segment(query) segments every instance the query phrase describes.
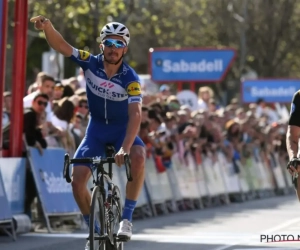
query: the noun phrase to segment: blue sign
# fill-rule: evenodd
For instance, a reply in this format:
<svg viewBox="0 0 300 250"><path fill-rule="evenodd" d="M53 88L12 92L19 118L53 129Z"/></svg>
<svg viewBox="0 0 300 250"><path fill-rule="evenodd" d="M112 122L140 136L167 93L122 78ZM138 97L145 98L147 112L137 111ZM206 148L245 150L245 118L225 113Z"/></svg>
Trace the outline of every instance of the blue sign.
<svg viewBox="0 0 300 250"><path fill-rule="evenodd" d="M63 178L63 173L64 157L65 151L60 148L47 149L43 151L43 155L40 155L36 148L29 148L30 153L29 156L32 170L35 181L40 199L45 213L51 215L66 213L80 213L77 205L74 199L72 192L72 188L70 184Z"/></svg>
<svg viewBox="0 0 300 250"><path fill-rule="evenodd" d="M2 179L1 171L0 173L0 208L0 222L3 221L8 221L12 219L12 215L7 198L4 186Z"/></svg>
<svg viewBox="0 0 300 250"><path fill-rule="evenodd" d="M10 208L13 215L18 214L24 214L25 190L25 186L26 164L26 158L0 158L0 172L1 172L5 189Z"/></svg>
<svg viewBox="0 0 300 250"><path fill-rule="evenodd" d="M151 72L152 80L158 82L192 81L199 82L217 82L222 81L225 76L227 71L235 58L236 52L232 49L216 49L212 50L200 49L194 48L196 49L184 50L186 49L178 50L164 50L160 49L151 51L150 54Z"/></svg>
<svg viewBox="0 0 300 250"><path fill-rule="evenodd" d="M258 79L256 80L245 80L242 84L242 99L244 103L251 103L255 102L260 98L264 100L265 102L270 103L278 102L279 103L290 103L295 92L300 89L300 79Z"/></svg>

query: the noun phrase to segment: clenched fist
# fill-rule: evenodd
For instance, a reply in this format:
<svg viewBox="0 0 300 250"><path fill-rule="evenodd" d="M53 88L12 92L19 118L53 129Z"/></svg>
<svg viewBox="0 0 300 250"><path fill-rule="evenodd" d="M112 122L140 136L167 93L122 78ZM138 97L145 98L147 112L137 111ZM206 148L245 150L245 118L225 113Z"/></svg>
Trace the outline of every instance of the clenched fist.
<svg viewBox="0 0 300 250"><path fill-rule="evenodd" d="M35 29L40 30L44 30L51 25L51 24L50 20L40 15L41 16L32 17L30 20L30 22L34 23L35 27Z"/></svg>
<svg viewBox="0 0 300 250"><path fill-rule="evenodd" d="M126 153L126 152L123 148L122 146L119 151L115 156L114 159L115 157L115 162L118 167L120 167L124 164L125 160L124 162L125 155L128 155L128 153Z"/></svg>

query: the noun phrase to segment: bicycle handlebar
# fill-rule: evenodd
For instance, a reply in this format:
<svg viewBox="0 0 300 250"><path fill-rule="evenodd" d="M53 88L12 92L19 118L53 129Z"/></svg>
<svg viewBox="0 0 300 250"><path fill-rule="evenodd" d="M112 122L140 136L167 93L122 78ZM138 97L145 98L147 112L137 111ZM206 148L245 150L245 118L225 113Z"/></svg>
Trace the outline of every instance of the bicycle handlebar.
<svg viewBox="0 0 300 250"><path fill-rule="evenodd" d="M64 162L64 166L63 175L67 182L70 183L71 181L71 179L69 173L69 166L70 164L79 163L88 163L93 165L102 163L103 164L111 163L115 163L115 159L113 157L101 158L85 158L69 159L69 154L66 153L65 155ZM131 169L131 164L130 159L128 154L125 154L124 157L124 163L126 170L127 179L131 182L133 179L132 180Z"/></svg>
<svg viewBox="0 0 300 250"><path fill-rule="evenodd" d="M72 159L70 160L70 164L79 163L83 163L98 164L102 162L103 164L110 163L115 163L115 162L114 158L110 157L106 158L82 158Z"/></svg>

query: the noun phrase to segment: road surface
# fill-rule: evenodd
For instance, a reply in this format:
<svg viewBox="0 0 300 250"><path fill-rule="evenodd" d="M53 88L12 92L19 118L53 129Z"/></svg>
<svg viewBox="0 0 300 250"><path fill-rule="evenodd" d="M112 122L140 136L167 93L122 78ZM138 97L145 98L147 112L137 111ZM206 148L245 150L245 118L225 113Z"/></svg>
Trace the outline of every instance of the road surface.
<svg viewBox="0 0 300 250"><path fill-rule="evenodd" d="M295 196L285 196L245 202L238 204L236 203L225 206L193 211L183 212L137 221L134 222L134 235L131 241L125 244L125 249L138 250L151 250L155 249L164 250L239 250L243 249L270 250L276 249L281 250L296 249L300 249L300 241L276 243L259 242L262 234L270 236L277 234L281 235L286 234L291 234L295 236L300 232L300 205ZM77 250L83 250L87 233L82 231L80 232L65 234L42 234L30 233L25 235L19 236L16 242L12 242L8 237L0 237L0 250L64 250L68 249Z"/></svg>

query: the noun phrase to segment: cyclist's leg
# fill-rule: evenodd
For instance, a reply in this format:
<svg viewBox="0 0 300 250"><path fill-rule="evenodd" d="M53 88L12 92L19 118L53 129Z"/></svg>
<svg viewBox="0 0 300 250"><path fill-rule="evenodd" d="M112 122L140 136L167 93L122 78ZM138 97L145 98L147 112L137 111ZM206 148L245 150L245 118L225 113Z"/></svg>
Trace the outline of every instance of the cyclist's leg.
<svg viewBox="0 0 300 250"><path fill-rule="evenodd" d="M83 217L89 227L89 220L90 208L91 196L89 191L87 188L87 184L89 179L91 175L90 164L73 164L72 183L73 194L83 216ZM104 152L104 144L99 142L98 138L91 134L87 134L83 140L75 153L74 158L84 158L91 157L102 156ZM99 228L96 228L97 232L100 233Z"/></svg>
<svg viewBox="0 0 300 250"><path fill-rule="evenodd" d="M139 137L136 137L130 152L131 165L131 169L133 181L127 183L126 190L126 198L123 211L122 217L122 221L120 224L120 228L118 232L118 236L125 237L130 239L132 233L131 229L132 225L131 223L133 214L137 201L139 195L142 189L144 181L144 174L145 170L144 168L146 156L145 149L145 145ZM122 144L124 138L123 136L121 141L120 139L116 145L116 149L119 150Z"/></svg>
<svg viewBox="0 0 300 250"><path fill-rule="evenodd" d="M130 151L131 169L133 181L132 182L128 182L126 188L126 197L127 199L137 201L138 198L143 186L144 182L145 162L146 156L144 143L142 141L139 137L137 137L134 142L132 147ZM125 216L123 212L123 219L128 219L126 215ZM129 219L132 220L132 213Z"/></svg>

